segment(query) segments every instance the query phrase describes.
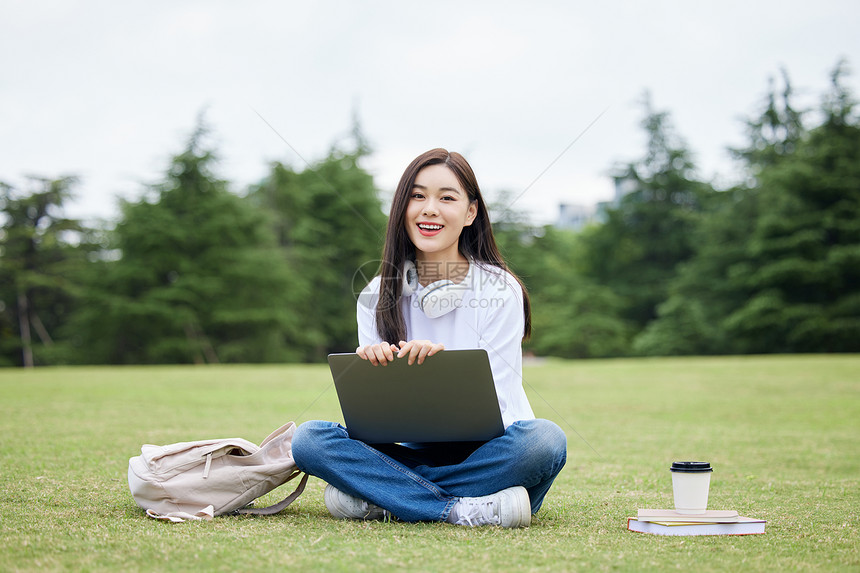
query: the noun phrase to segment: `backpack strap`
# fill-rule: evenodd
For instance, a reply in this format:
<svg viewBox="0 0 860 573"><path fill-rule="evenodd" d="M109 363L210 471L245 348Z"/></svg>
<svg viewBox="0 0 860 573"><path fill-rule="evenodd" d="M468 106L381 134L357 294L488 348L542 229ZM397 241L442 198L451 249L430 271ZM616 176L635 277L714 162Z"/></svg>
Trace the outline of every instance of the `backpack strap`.
<svg viewBox="0 0 860 573"><path fill-rule="evenodd" d="M279 503L267 507L259 508L253 508L247 507L236 511L237 514L266 515L273 515L283 510L299 497L303 492L309 476L306 472L295 490ZM298 471L285 481L290 481L301 473Z"/></svg>

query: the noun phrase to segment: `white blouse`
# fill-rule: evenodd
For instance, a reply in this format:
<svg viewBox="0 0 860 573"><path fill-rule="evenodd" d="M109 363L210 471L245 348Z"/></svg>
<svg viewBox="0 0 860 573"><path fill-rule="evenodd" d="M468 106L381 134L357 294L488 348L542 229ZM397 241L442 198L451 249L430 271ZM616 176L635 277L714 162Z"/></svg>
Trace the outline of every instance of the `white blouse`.
<svg viewBox="0 0 860 573"><path fill-rule="evenodd" d="M407 340L424 339L443 344L448 350L485 349L488 355L505 428L517 420L535 419L523 387L521 342L524 329L522 289L514 277L498 267L487 265L483 266L472 262L466 277L460 284L466 291L461 302L456 309L438 318L429 319L417 305L417 301L424 287L420 286L414 294L400 298L407 331ZM379 293L380 277L376 276L359 295L357 307L358 337L360 346L382 342L376 328L375 311Z"/></svg>

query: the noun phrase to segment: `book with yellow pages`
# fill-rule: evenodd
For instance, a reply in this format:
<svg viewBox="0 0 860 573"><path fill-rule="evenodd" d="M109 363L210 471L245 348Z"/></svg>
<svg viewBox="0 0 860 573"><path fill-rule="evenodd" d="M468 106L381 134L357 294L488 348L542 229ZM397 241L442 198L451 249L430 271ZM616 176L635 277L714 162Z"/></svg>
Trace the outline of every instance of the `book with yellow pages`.
<svg viewBox="0 0 860 573"><path fill-rule="evenodd" d="M636 512L638 521L665 522L692 522L699 523L703 522L714 523L729 523L738 521L739 515L737 511L731 510L710 510L700 514L681 514L674 510L654 509L640 509Z"/></svg>
<svg viewBox="0 0 860 573"><path fill-rule="evenodd" d="M661 535L676 536L738 535L764 534L766 521L739 516L738 521L731 523L687 522L659 522L641 521L636 518L628 518L627 529L631 531Z"/></svg>
<svg viewBox="0 0 860 573"><path fill-rule="evenodd" d="M679 514L672 510L646 510L638 510L637 517L628 518L627 530L660 535L681 536L714 535L740 535L761 534L765 532L766 521L747 517L739 516L736 511L724 511L714 510L696 515Z"/></svg>

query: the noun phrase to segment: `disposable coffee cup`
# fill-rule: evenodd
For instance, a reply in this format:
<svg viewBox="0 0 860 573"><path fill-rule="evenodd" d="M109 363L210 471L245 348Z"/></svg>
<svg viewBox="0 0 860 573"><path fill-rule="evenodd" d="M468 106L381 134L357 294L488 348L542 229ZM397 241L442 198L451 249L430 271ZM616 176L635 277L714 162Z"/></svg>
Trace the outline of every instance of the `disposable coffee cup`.
<svg viewBox="0 0 860 573"><path fill-rule="evenodd" d="M675 511L680 514L691 515L704 514L707 509L710 480L711 474L713 470L708 462L674 462L670 468L672 475Z"/></svg>

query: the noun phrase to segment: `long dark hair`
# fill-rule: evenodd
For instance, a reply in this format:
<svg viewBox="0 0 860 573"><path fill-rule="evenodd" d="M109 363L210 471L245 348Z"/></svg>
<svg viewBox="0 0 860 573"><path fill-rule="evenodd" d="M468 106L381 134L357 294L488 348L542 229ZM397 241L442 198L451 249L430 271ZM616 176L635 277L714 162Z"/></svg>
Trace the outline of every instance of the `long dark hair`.
<svg viewBox="0 0 860 573"><path fill-rule="evenodd" d="M436 148L421 154L411 162L402 175L393 199L389 216L380 272L381 284L376 313L377 331L382 340L394 344L406 339L406 326L399 301L402 290L402 272L405 261L415 257L415 246L409 238L405 226L405 215L417 174L424 167L437 164L444 164L454 173L472 203L476 204L477 214L471 225L464 227L459 238L459 252L478 264L492 265L510 272L499 251L494 238L487 209L482 197L474 172L464 157L458 153ZM527 339L531 333L531 315L530 302L527 290L520 279L511 273L519 283L523 294L524 329L523 338Z"/></svg>

